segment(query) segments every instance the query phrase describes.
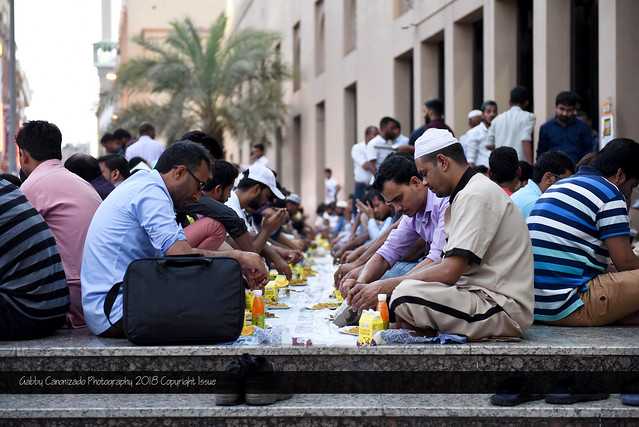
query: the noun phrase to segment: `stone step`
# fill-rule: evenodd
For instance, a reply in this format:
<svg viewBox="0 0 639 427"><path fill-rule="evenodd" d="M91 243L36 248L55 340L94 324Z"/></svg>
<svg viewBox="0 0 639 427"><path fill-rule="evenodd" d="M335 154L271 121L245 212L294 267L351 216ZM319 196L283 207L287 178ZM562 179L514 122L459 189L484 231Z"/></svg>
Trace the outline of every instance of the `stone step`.
<svg viewBox="0 0 639 427"><path fill-rule="evenodd" d="M527 333L525 339L518 342L482 342L459 345L421 345L366 347L346 346L337 347L329 346L294 347L287 343L281 346L263 346L241 347L226 345L177 346L137 346L125 340L99 338L89 334L87 330L62 331L52 337L36 340L0 343L0 371L10 372L33 371L223 371L228 362L242 353L268 356L281 370L318 372L327 371L474 371L582 371L605 372L639 372L639 342L636 328L626 327L579 328L550 327L534 325Z"/></svg>
<svg viewBox="0 0 639 427"><path fill-rule="evenodd" d="M539 401L508 408L491 406L488 395L437 394L433 395L392 395L382 394L362 395L295 395L289 400L262 407L249 406L217 407L212 394L190 394L76 395L65 394L61 395L5 395L0 398L0 425L23 425L29 422L40 424L104 424L133 423L137 425L177 424L276 425L290 424L313 425L350 425L357 424L378 425L394 423L402 425L462 423L476 425L518 424L534 425L545 419L545 424L602 425L636 425L639 421L639 409L622 405L619 396L612 396L607 400L569 405L551 405Z"/></svg>

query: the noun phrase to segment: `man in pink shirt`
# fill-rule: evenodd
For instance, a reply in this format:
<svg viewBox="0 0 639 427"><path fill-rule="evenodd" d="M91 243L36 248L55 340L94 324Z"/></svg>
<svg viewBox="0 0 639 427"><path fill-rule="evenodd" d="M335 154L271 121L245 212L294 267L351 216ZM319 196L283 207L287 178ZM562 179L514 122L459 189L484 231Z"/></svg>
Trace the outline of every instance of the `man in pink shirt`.
<svg viewBox="0 0 639 427"><path fill-rule="evenodd" d="M24 124L16 136L22 171L28 176L21 188L26 197L42 216L54 235L62 261L69 290L71 303L67 321L68 325L75 328L85 326L81 300L80 271L84 242L91 220L101 201L100 197L90 184L63 167L61 149L62 137L58 127L45 121L31 121Z"/></svg>

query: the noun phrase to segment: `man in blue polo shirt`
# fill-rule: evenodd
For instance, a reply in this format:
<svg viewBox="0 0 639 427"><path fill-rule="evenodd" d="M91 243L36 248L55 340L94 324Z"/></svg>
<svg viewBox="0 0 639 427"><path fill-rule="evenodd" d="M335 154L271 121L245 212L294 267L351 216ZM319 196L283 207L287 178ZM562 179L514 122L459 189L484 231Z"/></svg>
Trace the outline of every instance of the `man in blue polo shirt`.
<svg viewBox="0 0 639 427"><path fill-rule="evenodd" d="M582 166L576 175L562 180L554 185L540 197L528 218L528 225L534 253L535 320L555 325L570 326L601 326L620 322L626 324L639 324L639 258L633 253L630 243L630 233L627 203L633 190L639 182L639 144L629 139L614 139L602 150L589 166ZM607 273L611 260L617 272Z"/></svg>
<svg viewBox="0 0 639 427"><path fill-rule="evenodd" d="M521 188L511 195L512 202L519 208L524 218L527 218L539 197L552 185L560 179L566 178L574 173L574 164L567 156L560 152L555 151L551 151L545 153L538 158L533 167L532 177L525 186Z"/></svg>
<svg viewBox="0 0 639 427"><path fill-rule="evenodd" d="M107 293L114 284L121 282L130 263L137 259L170 255L199 254L210 256L227 256L236 259L242 267L243 272L252 287L258 287L264 284L267 272L261 257L255 253L236 251L210 251L193 248L188 244L182 228L176 221L175 209L181 209L188 203L198 200L211 174L211 162L207 152L199 143L181 141L175 143L163 152L152 171L140 171L118 186L100 206L92 219L85 242L81 271L82 301L86 322L93 333L104 337L123 337L122 322L122 294L118 295L113 306L113 310L108 320L104 313L104 304Z"/></svg>
<svg viewBox="0 0 639 427"><path fill-rule="evenodd" d="M583 121L576 118L576 111L577 97L574 92L565 91L558 94L556 98L555 117L542 125L540 129L537 156L549 151L559 151L563 152L570 157L575 164L585 155L592 152L594 149L593 145L592 130Z"/></svg>

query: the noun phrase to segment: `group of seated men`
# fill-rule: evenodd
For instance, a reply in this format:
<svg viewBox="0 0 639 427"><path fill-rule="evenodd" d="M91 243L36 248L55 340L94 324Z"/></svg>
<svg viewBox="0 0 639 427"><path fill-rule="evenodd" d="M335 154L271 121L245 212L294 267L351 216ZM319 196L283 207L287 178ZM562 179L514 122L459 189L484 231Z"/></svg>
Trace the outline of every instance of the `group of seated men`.
<svg viewBox="0 0 639 427"><path fill-rule="evenodd" d="M335 274L336 283L354 310L376 307L378 294L390 295L391 326L428 334L442 331L466 336L472 340L494 337L519 337L534 320L553 325L593 326L617 323L636 324L639 320L639 257L632 251L628 204L639 181L639 144L629 139L615 139L575 169L569 157L551 150L539 156L526 186L517 181L518 159L510 151L495 149L491 155L488 177L468 165L461 143L446 129L426 129L415 142L414 154L391 153L377 168L373 187L353 216L350 204L340 204L336 220L342 224L334 235L335 253L343 262ZM0 340L46 336L61 327L88 327L94 334L105 337L122 337L122 296L117 297L109 320L104 315L105 296L112 286L122 281L129 263L140 258L192 254L231 257L239 261L250 288L261 288L267 280L267 264L290 277L289 263L299 260L313 232L305 223L299 196L284 193L271 169L255 164L241 173L236 166L219 158L224 152L214 139L200 132L190 132L162 152L152 168L143 168L127 177L99 161L104 180L119 179L104 201L90 181L62 165L62 136L56 125L41 121L26 122L16 137L24 180L19 188L5 179L0 180Z"/></svg>
<svg viewBox="0 0 639 427"><path fill-rule="evenodd" d="M639 323L639 257L633 252L629 216L629 206L632 192L639 182L639 144L629 139L617 139L610 142L598 153L583 160L575 175L572 160L561 152L549 151L540 155L525 186L517 182L518 159L515 151L506 147L492 151L489 176L479 173L468 164L462 146L447 129L428 129L417 139L413 158L398 152L387 157L377 171L374 185L386 203L403 216L375 239L341 255L342 263L335 274L336 284L355 310L375 308L378 294L390 295L390 321L396 327L427 335L440 331L464 335L473 340L495 337L518 337L535 321L552 325L587 326ZM512 176L505 170L512 164Z"/></svg>
<svg viewBox="0 0 639 427"><path fill-rule="evenodd" d="M21 128L16 138L24 182L11 174L0 179L0 338L6 340L45 336L64 326L74 328L88 326L92 333L105 337L122 337L122 295L117 296L109 320L104 315L105 296L111 287L122 281L129 264L136 259L163 256L195 254L230 257L239 261L250 288L261 288L267 280L267 269L263 257L282 274L291 276L290 263L301 259L310 231L305 225L300 196L290 194L287 198L278 185L275 174L264 166L252 166L241 175L236 166L219 158L224 151L216 140L198 131L190 132L160 154L153 167L138 168L134 172L120 164L122 153L114 153L98 160L86 155L76 156L62 164L62 134L55 125L44 121L30 121ZM93 174L96 168L113 187L103 199L95 187Z"/></svg>

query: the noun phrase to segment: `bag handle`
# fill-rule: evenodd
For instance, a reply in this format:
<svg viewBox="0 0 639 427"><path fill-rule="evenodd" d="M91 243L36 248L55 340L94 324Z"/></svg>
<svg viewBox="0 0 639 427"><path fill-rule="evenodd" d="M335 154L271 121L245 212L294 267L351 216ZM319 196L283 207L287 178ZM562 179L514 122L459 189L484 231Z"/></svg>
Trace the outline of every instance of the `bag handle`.
<svg viewBox="0 0 639 427"><path fill-rule="evenodd" d="M209 265L213 262L213 258L207 257L181 258L183 257L168 257L158 261L158 265L162 267L174 266L175 267L183 267L197 265Z"/></svg>
<svg viewBox="0 0 639 427"><path fill-rule="evenodd" d="M112 286L111 289L107 293L105 299L103 310L106 317L108 321L111 326L115 326L110 319L110 315L112 311L113 306L120 290L124 282L119 282Z"/></svg>

